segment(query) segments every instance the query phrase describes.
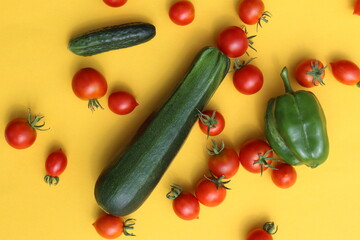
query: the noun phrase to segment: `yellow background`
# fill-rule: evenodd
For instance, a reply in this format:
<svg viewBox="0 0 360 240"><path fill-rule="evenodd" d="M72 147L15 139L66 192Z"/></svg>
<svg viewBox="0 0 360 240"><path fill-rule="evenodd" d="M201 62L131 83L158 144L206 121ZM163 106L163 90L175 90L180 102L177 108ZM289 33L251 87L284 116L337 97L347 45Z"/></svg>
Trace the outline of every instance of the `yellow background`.
<svg viewBox="0 0 360 240"><path fill-rule="evenodd" d="M93 196L93 188L98 175L116 151L128 142L144 119L150 114L182 78L194 57L203 46L212 45L219 31L230 25L242 26L236 11L239 0L217 1L193 1L197 16L192 24L182 27L173 24L168 17L168 9L173 0L131 0L121 8L110 8L100 0L71 0L53 1L32 0L28 1L3 1L0 10L0 87L0 124L2 133L8 121L15 117L26 116L28 108L44 115L49 131L39 133L34 145L24 150L12 149L2 136L0 140L0 239L13 240L65 240L76 239L97 240L101 238L91 225L101 213ZM292 188L285 190L277 188L272 182L268 171L261 177L241 169L228 186L232 188L223 204L214 208L201 207L200 220L182 221L173 212L170 200L164 198L171 183L182 184L186 190L192 190L196 182L206 171L207 154L205 148L209 142L196 124L179 153L150 197L141 208L128 217L137 218L133 239L179 239L242 240L251 229L262 226L265 221L274 221L280 228L274 239L283 240L315 239L320 240L360 239L358 228L360 220L359 138L360 134L359 89L343 85L334 79L329 65L325 78L326 86L311 89L319 99L327 117L331 151L327 162L315 169L297 166L298 180ZM234 89L230 73L226 78L207 106L221 112L226 117L226 129L217 137L238 150L243 141L253 138L264 138L264 113L268 98L284 93L279 75L281 68L286 65L292 72L298 61L315 56L325 64L343 58L351 60L360 65L360 17L353 15L353 0L304 1L264 1L266 9L274 15L257 33L254 26L248 27L249 35L258 34L254 41L257 52L248 50L252 57L258 57L253 63L263 70L265 81L262 90L253 96L244 96ZM130 48L87 57L76 56L66 49L70 37L95 28L133 21L147 21L157 26L157 35L150 42ZM92 113L87 107L87 103L77 98L71 90L71 80L74 73L82 67L93 67L103 73L109 83L109 92L100 101L106 109ZM43 182L45 160L50 151L63 147L68 157L68 166L57 187L50 187ZM131 114L124 116L115 115L107 107L107 97L113 90L127 90L134 94L140 105ZM302 88L292 79L294 89Z"/></svg>

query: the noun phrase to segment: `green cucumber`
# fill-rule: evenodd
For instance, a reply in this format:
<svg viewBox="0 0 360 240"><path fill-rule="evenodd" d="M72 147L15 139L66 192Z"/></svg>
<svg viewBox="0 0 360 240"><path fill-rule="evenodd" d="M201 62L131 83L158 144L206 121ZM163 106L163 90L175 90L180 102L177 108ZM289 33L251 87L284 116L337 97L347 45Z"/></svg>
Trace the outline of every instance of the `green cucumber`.
<svg viewBox="0 0 360 240"><path fill-rule="evenodd" d="M139 22L133 22L119 25L111 26L98 29L88 32L69 41L68 49L74 53L81 56L89 56L113 50L134 46L148 41L152 39L156 34L156 28L152 24Z"/></svg>
<svg viewBox="0 0 360 240"><path fill-rule="evenodd" d="M156 186L181 147L184 141L198 118L198 111L203 109L228 72L230 64L230 59L216 48L212 47L206 47L200 51L183 80L173 93L159 110L155 113L152 116L141 129L126 149L114 158L113 162L100 174L95 186L95 197L98 204L104 211L112 215L119 216L125 216L135 211L141 206L151 193Z"/></svg>

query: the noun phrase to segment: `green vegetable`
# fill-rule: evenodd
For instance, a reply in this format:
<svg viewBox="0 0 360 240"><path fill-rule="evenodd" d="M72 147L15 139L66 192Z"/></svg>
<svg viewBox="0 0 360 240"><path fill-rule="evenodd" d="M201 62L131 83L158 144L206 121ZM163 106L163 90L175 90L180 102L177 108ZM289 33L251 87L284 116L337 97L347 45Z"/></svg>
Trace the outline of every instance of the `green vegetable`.
<svg viewBox="0 0 360 240"><path fill-rule="evenodd" d="M152 24L146 23L136 22L119 25L111 26L95 30L84 34L69 41L68 49L74 53L81 56L89 56L112 50L134 46L148 41L153 38L156 34L156 28Z"/></svg>
<svg viewBox="0 0 360 240"><path fill-rule="evenodd" d="M270 145L278 156L284 161L292 165L297 165L304 164L312 168L314 168L321 164L327 159L329 152L329 144L327 132L325 115L319 102L315 95L311 92L303 90L297 91L293 91L290 85L287 68L282 69L281 76L285 86L286 93L275 98L270 99L267 107L265 119L266 125L266 137Z"/></svg>
<svg viewBox="0 0 360 240"><path fill-rule="evenodd" d="M124 216L130 214L141 206L156 186L181 147L191 129L198 118L198 110L203 108L216 90L229 70L230 62L229 58L217 49L212 47L205 47L197 56L183 80L163 106L146 121L147 124L143 126L126 150L119 154L113 161L100 175L95 186L95 197L100 207L107 213L117 216Z"/></svg>

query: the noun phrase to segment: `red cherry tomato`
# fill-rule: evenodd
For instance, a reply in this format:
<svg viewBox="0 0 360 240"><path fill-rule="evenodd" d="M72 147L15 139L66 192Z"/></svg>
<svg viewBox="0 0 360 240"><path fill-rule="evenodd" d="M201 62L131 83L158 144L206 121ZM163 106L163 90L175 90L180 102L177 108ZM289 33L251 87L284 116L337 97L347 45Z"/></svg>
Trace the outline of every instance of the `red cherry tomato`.
<svg viewBox="0 0 360 240"><path fill-rule="evenodd" d="M225 126L225 120L222 114L217 111L211 110L206 110L201 113L200 111L199 114L199 120L198 120L201 131L209 136L214 136L218 135L224 130Z"/></svg>
<svg viewBox="0 0 360 240"><path fill-rule="evenodd" d="M258 23L264 12L265 7L263 2L261 1L263 0L244 0L240 2L238 9L238 13L240 18L245 24L252 25Z"/></svg>
<svg viewBox="0 0 360 240"><path fill-rule="evenodd" d="M111 111L117 114L122 115L128 114L134 110L138 105L138 104L135 99L134 96L127 92L121 91L111 93L108 99L108 106Z"/></svg>
<svg viewBox="0 0 360 240"><path fill-rule="evenodd" d="M33 120L30 111L27 118L16 118L10 121L7 125L5 131L5 138L9 145L17 149L24 149L29 147L35 142L37 135L36 130L43 130L41 131L48 130L42 128L45 124L38 124L43 117L39 115L36 115Z"/></svg>
<svg viewBox="0 0 360 240"><path fill-rule="evenodd" d="M107 5L111 7L119 7L124 5L127 1L128 0L103 0L103 2Z"/></svg>
<svg viewBox="0 0 360 240"><path fill-rule="evenodd" d="M88 106L92 111L96 108L103 108L100 104L97 99L102 97L106 94L108 86L106 81L102 74L96 70L92 68L83 68L78 71L73 77L72 82L72 88L76 96L83 100L89 100Z"/></svg>
<svg viewBox="0 0 360 240"><path fill-rule="evenodd" d="M257 228L251 231L247 236L246 240L273 240L272 235L276 233L277 229L277 226L275 230L275 227L273 222L268 222L267 224L266 222L262 229L261 228Z"/></svg>
<svg viewBox="0 0 360 240"><path fill-rule="evenodd" d="M263 75L261 70L257 67L251 64L247 64L252 60L242 63L241 64L238 60L236 63L235 68L236 69L233 75L233 83L236 89L240 92L244 94L249 95L256 93L262 88L263 84Z"/></svg>
<svg viewBox="0 0 360 240"><path fill-rule="evenodd" d="M353 14L359 15L360 17L360 0L356 0L354 4L354 10Z"/></svg>
<svg viewBox="0 0 360 240"><path fill-rule="evenodd" d="M325 75L325 72L326 66L324 67L323 63L319 61L316 59L306 59L298 64L296 67L295 72L295 78L300 85L308 88L313 87L318 85L318 82L320 85L324 85L323 79Z"/></svg>
<svg viewBox="0 0 360 240"><path fill-rule="evenodd" d="M280 187L281 188L288 188L294 185L296 181L297 177L297 173L294 167L286 163L280 163L275 166L276 169L272 169L272 175L271 173L272 180L276 186Z"/></svg>
<svg viewBox="0 0 360 240"><path fill-rule="evenodd" d="M173 200L173 209L177 216L185 220L189 220L198 219L199 214L200 210L200 205L198 199L192 194L187 192L183 192L182 187L178 185L172 185L171 187L171 191L167 194L167 198Z"/></svg>
<svg viewBox="0 0 360 240"><path fill-rule="evenodd" d="M120 217L114 216L107 214L105 214L97 219L93 224L93 225L100 236L107 239L114 239L118 237L123 233L127 236L134 236L134 234L128 233L127 230L129 229L133 229L133 227L134 223L129 223L130 221L134 221L134 219L128 219L124 222Z"/></svg>
<svg viewBox="0 0 360 240"><path fill-rule="evenodd" d="M172 21L176 24L182 26L190 24L194 20L195 16L195 9L193 5L190 1L180 1L176 2L170 7L169 12L169 16Z"/></svg>
<svg viewBox="0 0 360 240"><path fill-rule="evenodd" d="M208 167L211 172L218 178L222 176L226 179L228 179L234 176L237 172L239 168L240 163L239 161L239 157L236 151L230 148L225 147L224 143L222 141L222 145L219 149L217 142L213 140L213 145L212 150L207 150L210 155L210 156L208 160Z"/></svg>
<svg viewBox="0 0 360 240"><path fill-rule="evenodd" d="M230 181L224 182L222 182L222 178L214 178L216 177L209 178L207 177L202 179L197 183L195 191L195 195L200 203L204 205L209 207L213 207L217 206L223 202L225 200L227 191L228 188L224 185Z"/></svg>
<svg viewBox="0 0 360 240"><path fill-rule="evenodd" d="M273 155L272 148L265 141L258 139L252 139L254 140L247 141L241 148L239 153L239 157L241 165L248 171L252 173L261 173L269 168L273 168L271 165L272 161L276 159L272 158Z"/></svg>
<svg viewBox="0 0 360 240"><path fill-rule="evenodd" d="M246 53L247 50L249 46L249 40L244 30L239 27L235 26L231 26L226 28L221 31L217 38L217 45L220 50L226 55L231 58L236 58L241 56Z"/></svg>
<svg viewBox="0 0 360 240"><path fill-rule="evenodd" d="M67 165L67 158L63 151L59 149L50 154L47 158L45 163L45 167L47 174L44 179L47 184L52 185L57 185L59 181L59 175L61 175L64 171Z"/></svg>
<svg viewBox="0 0 360 240"><path fill-rule="evenodd" d="M340 60L338 61L332 62L330 63L334 77L340 82L347 85L355 85L359 83L360 81L360 69L356 64L351 61L347 60Z"/></svg>

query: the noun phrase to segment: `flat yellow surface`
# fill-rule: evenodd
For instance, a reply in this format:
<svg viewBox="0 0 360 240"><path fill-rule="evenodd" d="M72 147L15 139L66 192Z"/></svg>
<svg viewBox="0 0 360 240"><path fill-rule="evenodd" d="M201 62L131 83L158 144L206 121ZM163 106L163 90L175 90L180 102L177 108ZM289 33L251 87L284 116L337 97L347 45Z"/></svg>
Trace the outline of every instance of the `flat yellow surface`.
<svg viewBox="0 0 360 240"><path fill-rule="evenodd" d="M192 24L182 27L175 25L168 17L168 9L173 0L131 0L121 8L110 8L100 0L73 0L51 1L34 0L30 1L3 1L0 10L0 66L1 70L0 85L0 124L2 133L8 121L15 117L26 116L28 108L44 115L49 131L39 133L34 145L24 150L13 149L6 142L4 137L0 138L0 239L7 240L97 240L101 238L91 225L101 213L94 198L93 191L96 179L116 151L127 143L144 120L172 90L181 79L195 56L203 46L215 45L215 38L222 29L231 25L242 26L236 10L239 0L221 1L193 1L196 9L196 18ZM292 188L285 190L277 188L272 182L268 171L262 176L252 174L241 168L228 187L232 188L223 204L214 208L202 207L199 220L185 221L178 218L172 210L171 201L165 198L171 183L182 184L186 190L192 190L197 181L206 171L207 154L204 148L210 143L195 125L183 146L155 190L141 208L128 217L137 218L133 239L150 240L156 239L191 240L200 239L217 240L221 239L234 240L243 239L252 228L259 227L266 221L274 221L280 228L274 239L281 240L299 240L308 239L321 240L360 239L358 228L360 221L359 137L360 133L359 88L342 85L332 76L330 66L325 77L326 86L311 89L321 102L328 121L328 130L331 148L327 162L314 170L303 166L297 167L298 181ZM247 28L250 34L258 34L254 41L257 52L248 50L252 57L258 57L253 63L263 70L265 81L262 90L255 95L245 96L235 90L230 73L226 78L207 106L222 112L226 119L226 129L217 137L238 150L241 144L248 139L264 137L264 114L268 98L284 93L279 74L284 65L292 72L299 61L309 57L317 58L325 64L343 58L351 60L360 65L360 16L353 15L352 0L342 1L330 0L325 2L310 0L296 1L278 0L265 2L266 9L274 15L257 33L254 25ZM156 25L157 35L150 42L130 48L105 53L90 57L79 57L67 50L67 43L71 37L95 28L134 21L145 21ZM71 80L74 73L82 67L93 67L103 73L109 83L109 92L100 101L107 108L93 113L87 109L87 103L77 98L71 90ZM68 157L68 166L57 187L50 187L43 182L45 160L50 151L62 146ZM134 94L140 105L131 114L124 116L115 115L106 106L108 94L115 90L127 90ZM297 90L302 88L292 79L293 88Z"/></svg>

